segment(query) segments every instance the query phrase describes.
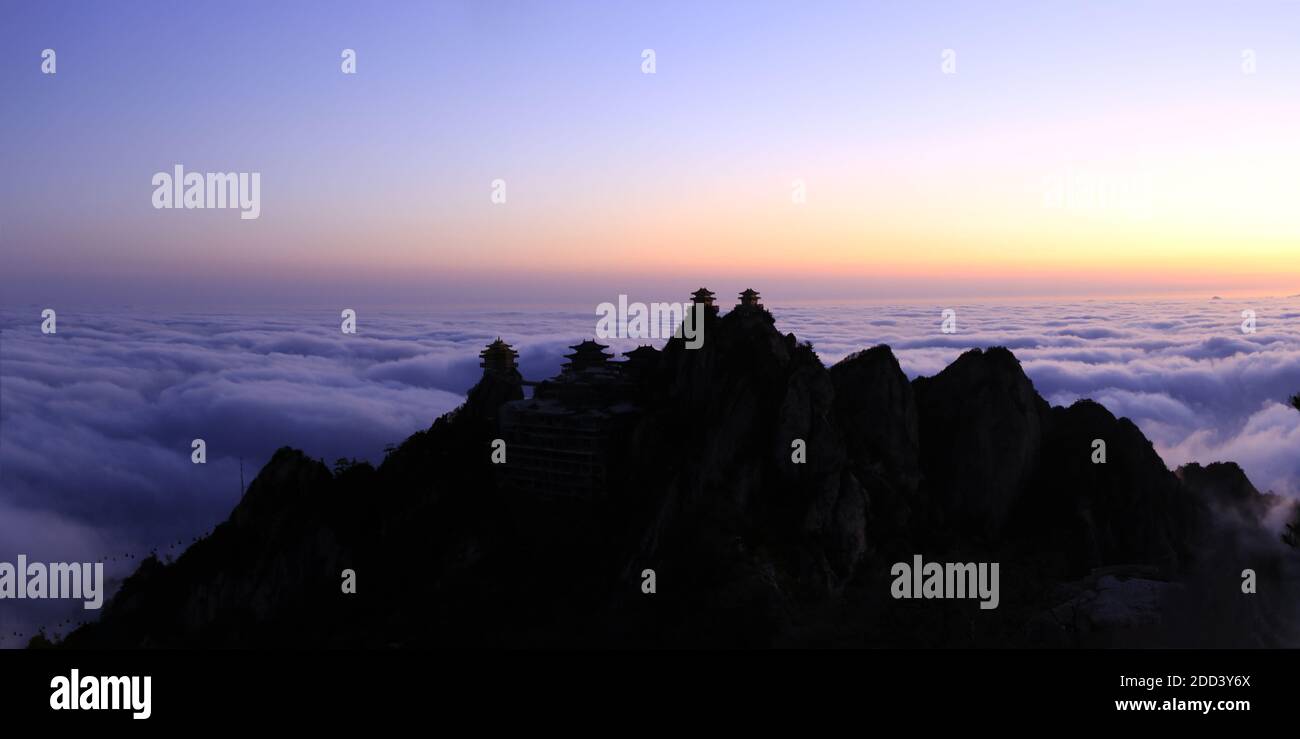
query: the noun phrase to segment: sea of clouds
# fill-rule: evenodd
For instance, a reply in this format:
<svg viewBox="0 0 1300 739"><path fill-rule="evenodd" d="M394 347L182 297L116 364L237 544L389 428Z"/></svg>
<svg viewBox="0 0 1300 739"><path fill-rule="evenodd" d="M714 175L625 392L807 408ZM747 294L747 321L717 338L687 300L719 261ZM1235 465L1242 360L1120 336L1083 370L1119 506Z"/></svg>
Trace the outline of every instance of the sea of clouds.
<svg viewBox="0 0 1300 739"><path fill-rule="evenodd" d="M149 551L171 556L226 517L241 495L241 472L248 483L279 446L292 445L331 464L340 457L381 461L385 449L459 404L481 373L477 353L498 335L517 347L524 376L535 380L556 374L569 346L593 335L597 315L591 310L463 311L360 310L356 335L343 335L338 309L190 314L132 310L59 313L57 334L41 334L40 307L6 309L0 318L0 561L14 561L19 552L39 561L105 561L112 589ZM1171 468L1187 462L1238 461L1259 489L1300 496L1300 414L1284 403L1300 389L1300 299L931 305L773 305L779 328L811 342L828 365L869 345L890 344L909 376L935 374L969 347L1006 346L1014 352L1041 394L1055 405L1089 397L1137 423ZM39 625L58 635L88 616L76 602L0 602L0 646L20 646ZM191 463L191 442L198 437L207 441L207 464ZM941 334L941 310L957 310L957 334ZM1256 332L1242 332L1242 310L1256 311ZM614 351L627 351L641 341L611 340Z"/></svg>

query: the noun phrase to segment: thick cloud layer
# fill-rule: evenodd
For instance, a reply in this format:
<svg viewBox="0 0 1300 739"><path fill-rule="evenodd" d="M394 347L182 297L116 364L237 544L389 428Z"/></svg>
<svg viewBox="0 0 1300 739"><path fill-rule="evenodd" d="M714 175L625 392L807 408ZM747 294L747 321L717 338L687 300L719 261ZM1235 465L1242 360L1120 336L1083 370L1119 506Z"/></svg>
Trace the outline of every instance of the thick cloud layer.
<svg viewBox="0 0 1300 739"><path fill-rule="evenodd" d="M19 552L44 561L105 561L110 578L122 578L151 549L173 554L226 516L240 496L240 459L248 482L276 448L290 444L330 463L339 457L382 460L384 445L400 441L458 403L480 374L477 352L498 334L517 347L524 375L535 380L557 372L567 346L593 334L596 317L593 311L464 313L361 312L356 335L343 335L337 310L186 315L118 311L59 313L57 334L40 333L40 307L6 310L0 317L0 559L13 562ZM890 343L909 375L934 374L971 346L1006 345L1016 353L1040 392L1056 405L1089 396L1139 424L1168 464L1238 460L1259 488L1300 494L1300 414L1281 404L1300 388L1300 300L1211 301L922 306L773 306L779 328L812 341L827 364L871 344ZM59 634L65 620L86 618L78 603L0 602L0 645L17 646L40 624ZM198 437L207 441L207 464L191 463L191 442ZM940 332L942 309L957 310L957 334ZM1256 310L1257 332L1243 333L1241 312ZM607 340L619 352L653 341Z"/></svg>

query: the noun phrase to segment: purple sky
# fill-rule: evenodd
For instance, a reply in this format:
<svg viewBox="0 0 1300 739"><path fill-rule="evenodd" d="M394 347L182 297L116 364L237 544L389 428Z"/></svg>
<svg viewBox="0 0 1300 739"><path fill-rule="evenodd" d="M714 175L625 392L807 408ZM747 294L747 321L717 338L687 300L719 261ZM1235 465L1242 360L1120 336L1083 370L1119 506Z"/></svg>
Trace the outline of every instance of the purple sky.
<svg viewBox="0 0 1300 739"><path fill-rule="evenodd" d="M0 286L5 304L220 306L256 304L326 305L383 301L413 305L598 302L623 292L673 297L682 282L755 282L790 299L946 299L1021 295L1286 294L1300 292L1297 137L1300 11L1290 2L975 3L965 2L592 2L233 2L220 4L43 2L15 4L0 25L0 81L10 114L0 118L6 176L0 183ZM195 172L258 172L261 177L261 216L247 221L228 210L154 210L151 177L180 164ZM357 73L342 73L341 50L357 51ZM56 74L41 73L44 49L56 51ZM655 75L642 74L644 49L655 51ZM490 201L497 179L506 182L506 203Z"/></svg>

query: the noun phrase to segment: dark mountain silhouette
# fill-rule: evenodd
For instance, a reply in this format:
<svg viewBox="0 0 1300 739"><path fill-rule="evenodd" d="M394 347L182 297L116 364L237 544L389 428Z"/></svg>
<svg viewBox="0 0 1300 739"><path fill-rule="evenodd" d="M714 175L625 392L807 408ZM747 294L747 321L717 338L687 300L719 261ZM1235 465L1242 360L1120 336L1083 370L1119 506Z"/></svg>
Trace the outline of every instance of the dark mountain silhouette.
<svg viewBox="0 0 1300 739"><path fill-rule="evenodd" d="M1283 537L1285 542L1291 546L1300 549L1300 510L1296 510L1296 515L1294 520L1286 525L1286 531ZM1300 412L1300 392L1290 397L1290 402L1293 408Z"/></svg>
<svg viewBox="0 0 1300 739"><path fill-rule="evenodd" d="M1090 401L1049 408L1007 349L970 350L936 376L908 382L889 346L868 348L826 369L811 346L779 332L755 295L727 314L706 311L703 347L689 350L680 338L612 362L595 343L579 344L562 375L538 384L531 398L504 341L483 352L485 373L462 406L402 442L377 469L365 463L331 469L293 449L281 448L261 471L227 521L170 564L147 559L104 608L101 619L68 635L64 647L843 646L1295 645L1295 553L1263 522L1281 500L1258 493L1235 464L1191 465L1171 473L1136 426ZM1001 604L983 611L971 600L894 600L889 567L918 553L928 561L1001 563ZM1258 571L1258 593L1241 593L1241 569ZM356 571L357 593L340 592L344 569ZM493 439L505 440L506 463L493 464ZM641 592L645 569L655 570L656 593ZM1106 463L1092 462L1097 438L1106 442Z"/></svg>

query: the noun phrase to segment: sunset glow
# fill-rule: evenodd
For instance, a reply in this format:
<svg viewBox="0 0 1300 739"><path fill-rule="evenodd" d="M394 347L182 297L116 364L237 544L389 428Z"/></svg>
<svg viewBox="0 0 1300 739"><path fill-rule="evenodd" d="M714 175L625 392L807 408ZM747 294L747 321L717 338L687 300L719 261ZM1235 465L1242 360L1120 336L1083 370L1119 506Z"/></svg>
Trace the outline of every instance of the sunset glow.
<svg viewBox="0 0 1300 739"><path fill-rule="evenodd" d="M91 29L158 13L184 25L188 10L141 5L115 17L33 17L4 28L6 57L35 56L43 45L68 47L55 81L7 62L3 84L34 107L1 123L18 178L5 180L4 288L24 300L33 275L60 275L61 289L83 300L141 299L131 280L170 280L185 293L218 294L237 284L250 299L249 279L291 271L305 292L347 279L368 297L437 302L472 295L506 302L521 295L492 285L552 274L544 300L579 291L592 275L651 290L659 277L689 272L740 280L761 278L796 299L833 295L844 281L865 280L884 298L1043 294L1288 293L1300 292L1300 179L1300 104L1285 83L1300 66L1300 50L1286 34L1285 4L1260 4L1250 12L1206 4L1027 10L934 4L873 10L853 2L823 15L767 5L681 4L650 16L632 6L577 3L561 14L512 4L509 14L474 5L399 6L384 33L351 31L354 9L344 3L310 21L312 34L270 37L261 30L299 22L289 11L244 3L226 25L192 24L185 33L140 44ZM260 171L266 204L259 219L243 221L223 211L184 215L150 208L150 175L180 164L201 170ZM339 75L321 62L345 46L360 48L358 75ZM655 75L640 73L640 53L651 46L658 56ZM491 182L508 183L508 203L490 202ZM151 90L147 98L109 94L120 89ZM1162 35L1134 37L1137 27L1166 29ZM942 71L945 50L954 52L953 74ZM79 55L115 61L79 66Z"/></svg>

